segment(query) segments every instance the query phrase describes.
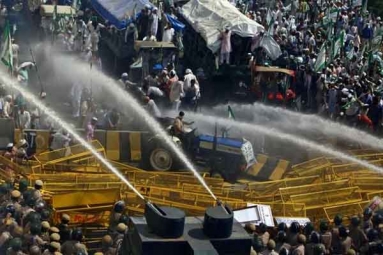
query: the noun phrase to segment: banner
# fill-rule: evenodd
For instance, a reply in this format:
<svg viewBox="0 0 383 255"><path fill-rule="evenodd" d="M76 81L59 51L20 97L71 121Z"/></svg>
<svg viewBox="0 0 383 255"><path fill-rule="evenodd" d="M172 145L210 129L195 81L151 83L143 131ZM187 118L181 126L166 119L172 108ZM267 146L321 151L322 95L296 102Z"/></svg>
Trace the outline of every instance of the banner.
<svg viewBox="0 0 383 255"><path fill-rule="evenodd" d="M321 71L325 68L326 64L326 47L323 45L316 61L314 67L314 71L317 72Z"/></svg>
<svg viewBox="0 0 383 255"><path fill-rule="evenodd" d="M13 69L13 60L12 47L12 43L10 27L9 23L7 21L3 35L2 47L1 50L1 60L8 68Z"/></svg>

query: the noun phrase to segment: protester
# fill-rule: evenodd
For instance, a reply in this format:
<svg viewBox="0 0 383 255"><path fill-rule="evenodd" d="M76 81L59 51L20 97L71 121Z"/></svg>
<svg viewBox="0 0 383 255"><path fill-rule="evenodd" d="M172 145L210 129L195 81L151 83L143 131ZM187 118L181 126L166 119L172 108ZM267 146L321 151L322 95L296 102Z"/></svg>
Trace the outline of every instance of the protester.
<svg viewBox="0 0 383 255"><path fill-rule="evenodd" d="M25 110L25 106L23 104L20 108L18 115L19 123L19 128L24 130L25 129L29 129L31 126L31 117L29 112Z"/></svg>
<svg viewBox="0 0 383 255"><path fill-rule="evenodd" d="M85 132L86 130L86 140L88 141L92 141L94 138L94 133L98 119L95 117L93 117L89 122L86 127Z"/></svg>

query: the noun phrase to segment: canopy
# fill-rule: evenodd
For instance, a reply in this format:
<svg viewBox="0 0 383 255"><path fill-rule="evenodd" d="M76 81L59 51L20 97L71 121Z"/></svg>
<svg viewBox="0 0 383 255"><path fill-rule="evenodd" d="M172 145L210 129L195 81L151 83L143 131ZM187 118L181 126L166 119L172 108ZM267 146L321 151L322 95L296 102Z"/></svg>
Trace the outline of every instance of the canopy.
<svg viewBox="0 0 383 255"><path fill-rule="evenodd" d="M191 0L182 7L182 15L191 25L205 40L209 49L214 53L218 51L221 43L219 39L220 31L224 30L227 27L234 33L242 37L253 37L258 32L265 29L261 25L245 16L227 0Z"/></svg>
<svg viewBox="0 0 383 255"><path fill-rule="evenodd" d="M148 0L91 0L92 5L97 12L106 20L107 20L118 29L122 29L125 28L130 19L135 15L139 13L147 5L154 7Z"/></svg>

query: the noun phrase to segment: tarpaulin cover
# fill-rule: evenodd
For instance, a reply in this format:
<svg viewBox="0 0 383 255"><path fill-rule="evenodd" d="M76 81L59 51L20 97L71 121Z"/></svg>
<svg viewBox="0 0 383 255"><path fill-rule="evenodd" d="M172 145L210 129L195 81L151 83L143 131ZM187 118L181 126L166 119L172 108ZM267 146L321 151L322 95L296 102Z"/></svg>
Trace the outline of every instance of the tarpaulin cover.
<svg viewBox="0 0 383 255"><path fill-rule="evenodd" d="M154 6L147 0L91 0L92 5L95 9L104 19L109 21L109 23L113 25L118 29L123 29L133 20L133 16L136 15L135 19L139 18L141 10L146 6L144 5L150 5L152 9ZM169 22L176 31L182 31L185 27L185 25L179 21L173 18L169 15L165 14Z"/></svg>
<svg viewBox="0 0 383 255"><path fill-rule="evenodd" d="M127 24L129 19L132 18L135 13L138 14L146 5L150 5L153 9L154 6L147 0L91 0L92 5L95 9L104 19L109 21L110 24L114 25L117 29L121 29L125 28Z"/></svg>
<svg viewBox="0 0 383 255"><path fill-rule="evenodd" d="M220 47L221 42L219 38L220 32L227 27L234 33L242 37L253 37L258 32L265 29L261 25L245 16L236 8L226 0L191 0L182 7L182 14L184 17L191 25L205 40L209 49L213 52L217 52Z"/></svg>
<svg viewBox="0 0 383 255"><path fill-rule="evenodd" d="M185 27L185 25L179 21L168 14L165 14L169 23L171 24L175 31L183 31Z"/></svg>

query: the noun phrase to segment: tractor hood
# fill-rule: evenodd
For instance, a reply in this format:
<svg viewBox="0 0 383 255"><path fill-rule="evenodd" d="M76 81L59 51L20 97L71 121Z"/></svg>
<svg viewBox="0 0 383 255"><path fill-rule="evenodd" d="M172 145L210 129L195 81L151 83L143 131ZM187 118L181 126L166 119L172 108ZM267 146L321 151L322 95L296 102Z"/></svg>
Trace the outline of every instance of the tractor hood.
<svg viewBox="0 0 383 255"><path fill-rule="evenodd" d="M244 139L225 138L221 137L217 137L217 145L216 150L220 152L224 152L226 153L238 155L243 155L247 165L246 169L252 165L256 162L252 145L250 142ZM198 136L200 148L211 150L214 148L214 136L208 135L202 135Z"/></svg>

